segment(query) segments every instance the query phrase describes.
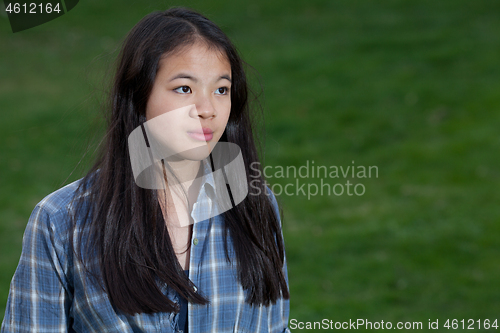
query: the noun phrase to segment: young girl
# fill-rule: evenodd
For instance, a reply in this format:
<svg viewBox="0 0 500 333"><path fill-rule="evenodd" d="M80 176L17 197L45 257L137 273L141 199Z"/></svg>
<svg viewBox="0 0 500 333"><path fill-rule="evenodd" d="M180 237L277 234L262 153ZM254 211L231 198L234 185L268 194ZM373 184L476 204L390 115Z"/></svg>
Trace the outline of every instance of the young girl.
<svg viewBox="0 0 500 333"><path fill-rule="evenodd" d="M241 60L229 39L216 25L200 14L180 7L147 15L130 32L122 48L112 92L106 142L96 163L85 177L47 196L34 209L24 234L22 254L11 287L1 332L288 332L289 297L283 239L276 200L256 169L258 158L253 136L247 97L247 83ZM247 194L250 180L254 191Z"/></svg>

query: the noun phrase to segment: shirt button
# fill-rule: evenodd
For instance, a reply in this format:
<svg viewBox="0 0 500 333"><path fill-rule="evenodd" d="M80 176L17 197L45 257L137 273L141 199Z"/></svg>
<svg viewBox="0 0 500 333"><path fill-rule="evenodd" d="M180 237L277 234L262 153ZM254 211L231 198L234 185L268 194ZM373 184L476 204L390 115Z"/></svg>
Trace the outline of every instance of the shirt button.
<svg viewBox="0 0 500 333"><path fill-rule="evenodd" d="M198 245L198 239L196 238L194 238L193 243L195 246Z"/></svg>

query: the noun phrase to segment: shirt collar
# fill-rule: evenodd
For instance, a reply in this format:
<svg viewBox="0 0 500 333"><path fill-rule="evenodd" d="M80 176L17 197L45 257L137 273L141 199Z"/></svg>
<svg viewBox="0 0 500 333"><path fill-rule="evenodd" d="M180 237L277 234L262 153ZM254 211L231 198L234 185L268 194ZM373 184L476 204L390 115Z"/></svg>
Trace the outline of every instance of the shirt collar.
<svg viewBox="0 0 500 333"><path fill-rule="evenodd" d="M203 174L202 179L201 186L204 190L204 191L211 199L215 199L216 189L215 184L215 180L214 178L212 169L207 157L207 159L202 159ZM207 189L207 185L211 187L211 189ZM199 200L199 197L202 191L200 191L198 198Z"/></svg>
<svg viewBox="0 0 500 333"><path fill-rule="evenodd" d="M203 175L201 181L201 185L196 202L194 204L191 212L191 216L195 223L205 220L213 216L217 215L216 192L215 181L212 170L210 164L207 159L202 160Z"/></svg>

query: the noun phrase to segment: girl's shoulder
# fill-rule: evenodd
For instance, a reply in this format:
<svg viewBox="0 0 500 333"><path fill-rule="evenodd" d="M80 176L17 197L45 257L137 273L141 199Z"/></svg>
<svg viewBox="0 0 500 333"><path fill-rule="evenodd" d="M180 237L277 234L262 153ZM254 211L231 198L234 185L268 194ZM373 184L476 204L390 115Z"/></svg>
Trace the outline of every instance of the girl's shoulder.
<svg viewBox="0 0 500 333"><path fill-rule="evenodd" d="M36 206L51 214L66 213L74 208L74 206L80 199L84 199L90 193L88 189L86 191L82 184L85 178L81 178L49 194L42 199Z"/></svg>
<svg viewBox="0 0 500 333"><path fill-rule="evenodd" d="M281 225L280 210L280 209L277 198L276 197L269 186L266 186L267 193L266 195L269 199L273 207L275 213Z"/></svg>
<svg viewBox="0 0 500 333"><path fill-rule="evenodd" d="M29 222L50 228L59 233L63 234L69 231L74 222L73 218L77 217L74 213L81 213L82 208L86 208L87 204L85 200L89 193L88 186L82 186L85 178L81 178L47 195L36 205L31 214Z"/></svg>

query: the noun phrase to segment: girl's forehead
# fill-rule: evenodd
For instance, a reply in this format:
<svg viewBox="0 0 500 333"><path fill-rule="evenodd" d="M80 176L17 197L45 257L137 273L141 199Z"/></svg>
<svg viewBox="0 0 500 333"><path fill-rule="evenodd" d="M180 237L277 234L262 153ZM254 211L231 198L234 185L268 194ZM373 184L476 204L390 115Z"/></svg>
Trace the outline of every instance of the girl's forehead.
<svg viewBox="0 0 500 333"><path fill-rule="evenodd" d="M195 42L179 46L170 52L166 53L161 56L160 60L166 60L174 58L188 58L193 60L194 58L213 57L217 57L222 62L229 62L226 52L222 48L215 45L209 44L209 42L203 40L197 39Z"/></svg>
<svg viewBox="0 0 500 333"><path fill-rule="evenodd" d="M183 46L173 52L163 55L159 62L159 71L170 72L183 69L184 70L193 70L205 72L210 72L231 71L231 65L225 52L215 47L211 47L205 43L201 42L195 42L195 43Z"/></svg>

